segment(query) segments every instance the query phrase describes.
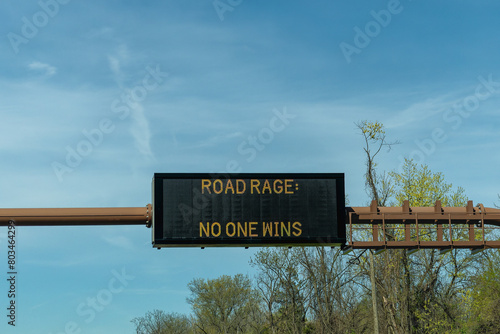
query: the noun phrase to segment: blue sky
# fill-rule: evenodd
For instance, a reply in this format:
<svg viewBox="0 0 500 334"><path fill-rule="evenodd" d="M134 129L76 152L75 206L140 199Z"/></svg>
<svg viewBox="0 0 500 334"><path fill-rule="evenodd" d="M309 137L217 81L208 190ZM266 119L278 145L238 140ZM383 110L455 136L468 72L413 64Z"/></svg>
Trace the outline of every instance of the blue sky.
<svg viewBox="0 0 500 334"><path fill-rule="evenodd" d="M203 0L191 1L3 1L0 5L0 120L0 202L2 207L101 207L142 206L151 202L151 180L155 172L201 172L226 171L228 162L236 161L242 172L344 172L351 206L365 206L363 141L354 124L364 119L385 123L388 139L402 142L380 157L380 169L397 169L403 156L428 164L433 171L444 173L448 182L464 187L470 199L491 206L498 202L500 149L499 117L500 91L499 3L495 1L294 1ZM254 273L248 262L255 249L151 249L151 231L143 227L18 227L18 310L16 330L8 327L5 315L8 299L0 292L1 317L0 332L37 333L134 333L130 320L156 308L171 312L189 313L187 283L196 277L211 278L224 274ZM282 129L252 154L248 153L249 136L258 137L277 113L287 116ZM0 259L3 278L7 271L7 228L0 228ZM104 302L93 312L87 304L99 299ZM81 158L66 158L71 151L85 153ZM0 291L7 291L7 280L1 279ZM91 146L86 145L86 134L95 140Z"/></svg>

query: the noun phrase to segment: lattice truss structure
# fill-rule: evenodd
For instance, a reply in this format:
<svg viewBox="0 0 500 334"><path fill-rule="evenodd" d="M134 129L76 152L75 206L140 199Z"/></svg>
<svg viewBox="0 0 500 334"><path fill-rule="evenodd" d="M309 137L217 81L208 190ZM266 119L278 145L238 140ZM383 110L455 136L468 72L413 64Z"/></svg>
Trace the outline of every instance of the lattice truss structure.
<svg viewBox="0 0 500 334"><path fill-rule="evenodd" d="M443 252L459 248L467 248L475 252L490 248L500 248L500 209L486 208L480 203L475 208L470 200L466 207L442 207L440 201L436 201L434 207L410 207L406 200L402 207L378 207L376 201L372 201L370 207L347 207L347 242L345 252L355 249L374 249L380 251L387 249L402 249L417 250L427 248L439 249Z"/></svg>

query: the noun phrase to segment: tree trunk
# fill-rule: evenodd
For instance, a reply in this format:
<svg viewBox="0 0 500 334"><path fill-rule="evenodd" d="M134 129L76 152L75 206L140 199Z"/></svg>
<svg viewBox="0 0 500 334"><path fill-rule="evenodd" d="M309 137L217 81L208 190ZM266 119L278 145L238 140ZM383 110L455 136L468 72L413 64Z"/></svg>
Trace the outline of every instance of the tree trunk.
<svg viewBox="0 0 500 334"><path fill-rule="evenodd" d="M378 307L376 295L376 287L375 276L374 259L373 255L372 250L369 251L370 267L370 278L372 290L372 301L373 309L374 325L374 329L373 333L375 334L379 334L378 313Z"/></svg>
<svg viewBox="0 0 500 334"><path fill-rule="evenodd" d="M412 324L411 303L411 295L410 297L411 289L411 281L409 267L408 255L406 250L403 250L403 252L402 256L404 269L405 281L405 286L406 306L405 310L407 314L406 315L406 322L407 328L406 326L407 333L412 333L413 323Z"/></svg>

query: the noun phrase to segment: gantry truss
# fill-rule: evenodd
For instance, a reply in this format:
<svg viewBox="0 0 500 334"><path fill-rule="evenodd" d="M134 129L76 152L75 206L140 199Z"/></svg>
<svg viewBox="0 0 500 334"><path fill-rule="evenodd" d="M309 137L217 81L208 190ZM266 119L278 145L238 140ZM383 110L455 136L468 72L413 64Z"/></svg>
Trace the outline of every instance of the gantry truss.
<svg viewBox="0 0 500 334"><path fill-rule="evenodd" d="M415 250L428 248L439 249L444 252L453 249L466 248L476 251L491 248L500 248L500 209L486 208L480 203L475 208L470 200L466 207L442 207L440 201L436 201L434 207L410 207L406 200L402 207L378 207L376 201L372 201L370 207L346 207L346 238L347 242L344 248L345 252L356 249L372 249L381 251L388 249L402 249ZM120 208L79 208L57 209L0 209L0 226L12 224L19 226L54 226L77 225L140 225L151 226L152 207L149 203L146 207Z"/></svg>
<svg viewBox="0 0 500 334"><path fill-rule="evenodd" d="M434 207L410 207L406 200L402 207L378 207L376 201L372 201L370 207L347 207L347 243L345 247L345 251L356 249L373 249L377 250L394 249L404 249L415 250L428 248L439 249L443 252L453 249L464 248L477 251L489 248L500 248L500 209L486 208L480 203L475 208L470 200L466 207L442 207L440 201L436 201Z"/></svg>

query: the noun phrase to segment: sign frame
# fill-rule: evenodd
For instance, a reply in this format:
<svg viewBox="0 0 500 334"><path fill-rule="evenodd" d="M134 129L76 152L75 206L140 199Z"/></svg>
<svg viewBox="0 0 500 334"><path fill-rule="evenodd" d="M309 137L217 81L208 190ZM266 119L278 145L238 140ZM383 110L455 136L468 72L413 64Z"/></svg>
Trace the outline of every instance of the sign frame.
<svg viewBox="0 0 500 334"><path fill-rule="evenodd" d="M152 201L153 205L152 232L152 244L154 248L175 247L246 247L279 246L342 246L346 244L345 205L345 178L344 173L155 173L152 182ZM337 237L325 236L318 236L314 237L308 236L291 237L271 238L267 237L247 238L237 238L225 239L201 237L164 237L164 192L163 185L165 179L176 180L196 180L209 179L214 181L218 179L224 180L249 179L266 179L321 180L326 179L335 181L335 203L336 217L331 218L332 232Z"/></svg>

